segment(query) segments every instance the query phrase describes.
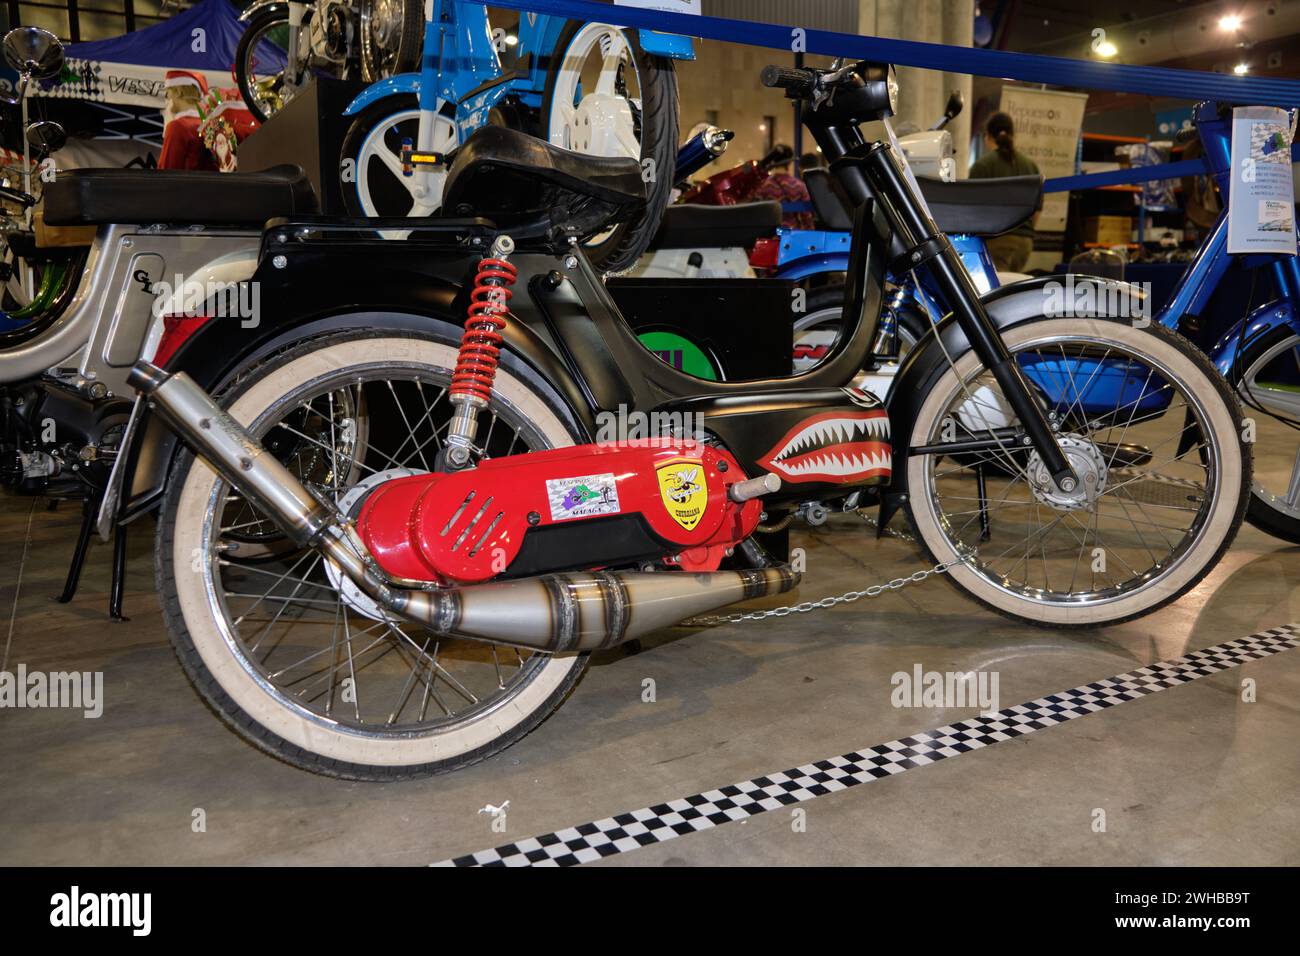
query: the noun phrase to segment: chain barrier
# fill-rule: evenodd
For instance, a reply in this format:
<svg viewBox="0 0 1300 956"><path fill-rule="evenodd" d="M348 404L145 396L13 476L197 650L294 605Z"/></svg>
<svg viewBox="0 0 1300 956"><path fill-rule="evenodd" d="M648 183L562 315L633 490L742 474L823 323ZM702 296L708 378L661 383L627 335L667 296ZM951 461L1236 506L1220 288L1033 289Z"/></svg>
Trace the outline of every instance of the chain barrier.
<svg viewBox="0 0 1300 956"><path fill-rule="evenodd" d="M873 598L885 593L899 590L909 585L920 583L933 576L941 574L960 564L966 563L975 557L976 551L959 544L960 551L956 559L916 571L909 575L865 588L798 604L757 611L695 617L682 622L681 626L702 627L762 620L774 617L783 617L855 602L864 598ZM883 531L884 535L908 541L917 540L911 534L886 527ZM879 528L878 521L860 510L856 514L868 525Z"/></svg>

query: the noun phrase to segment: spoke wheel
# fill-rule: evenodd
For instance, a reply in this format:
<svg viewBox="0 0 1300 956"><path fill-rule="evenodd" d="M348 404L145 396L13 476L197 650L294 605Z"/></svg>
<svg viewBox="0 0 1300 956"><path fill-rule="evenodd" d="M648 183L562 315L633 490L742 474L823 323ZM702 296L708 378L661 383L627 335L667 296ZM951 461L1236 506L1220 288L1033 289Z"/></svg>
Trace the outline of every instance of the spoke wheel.
<svg viewBox="0 0 1300 956"><path fill-rule="evenodd" d="M199 690L236 729L264 748L306 769L354 778L385 779L453 769L497 751L539 722L580 674L586 656L544 654L446 638L380 611L349 587L335 588L338 577L315 550L287 549L255 564L231 559L229 544L265 516L206 468L187 457L177 466L160 526L159 584L177 651ZM452 415L447 389L456 353L450 344L354 333L336 340L311 343L249 373L225 397L231 412L270 448L290 448L302 480L320 496L347 504L347 490L358 482L431 470ZM536 387L502 368L493 400L481 417L477 441L489 458L571 443L570 429ZM358 441L360 409L369 420L364 441Z"/></svg>
<svg viewBox="0 0 1300 956"><path fill-rule="evenodd" d="M311 51L310 39L311 19L306 18L298 32L298 76L287 76L288 51L292 35L286 10L274 10L255 16L242 36L236 51L235 74L242 98L249 110L259 122L265 122L288 103L300 89L313 78L309 66Z"/></svg>
<svg viewBox="0 0 1300 956"><path fill-rule="evenodd" d="M1260 337L1246 347L1233 371L1239 371L1237 387L1245 412L1255 423L1256 464L1248 520L1258 528L1293 543L1300 543L1300 338L1288 328L1278 328Z"/></svg>
<svg viewBox="0 0 1300 956"><path fill-rule="evenodd" d="M1107 624L1144 614L1181 595L1214 566L1239 526L1250 478L1249 455L1239 433L1240 412L1221 378L1190 345L1162 328L1139 330L1125 323L1101 320L1031 322L1003 333L1013 355L1057 421L1060 443L1081 481L1071 495L1057 490L1035 453L1008 439L980 453L910 455L905 462L912 519L932 556L941 561L976 552L973 558L949 572L950 580L990 607L1031 622L1061 626ZM969 352L953 368L943 367L924 401L908 444L898 442L896 450L991 435L995 429L1015 431L1019 425L995 380Z"/></svg>

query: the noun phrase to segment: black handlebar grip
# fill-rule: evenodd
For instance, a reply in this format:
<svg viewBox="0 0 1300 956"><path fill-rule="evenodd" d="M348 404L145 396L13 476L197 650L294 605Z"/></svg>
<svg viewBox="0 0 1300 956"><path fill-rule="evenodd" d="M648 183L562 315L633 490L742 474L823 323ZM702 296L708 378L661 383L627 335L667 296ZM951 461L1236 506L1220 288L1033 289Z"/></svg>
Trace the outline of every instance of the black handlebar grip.
<svg viewBox="0 0 1300 956"><path fill-rule="evenodd" d="M23 192L5 187L0 187L0 198L12 202L19 204L26 208L35 205L37 201L35 197Z"/></svg>
<svg viewBox="0 0 1300 956"><path fill-rule="evenodd" d="M786 68L774 65L768 65L761 71L761 82L766 87L777 87L801 95L811 94L815 86L816 74L806 70Z"/></svg>

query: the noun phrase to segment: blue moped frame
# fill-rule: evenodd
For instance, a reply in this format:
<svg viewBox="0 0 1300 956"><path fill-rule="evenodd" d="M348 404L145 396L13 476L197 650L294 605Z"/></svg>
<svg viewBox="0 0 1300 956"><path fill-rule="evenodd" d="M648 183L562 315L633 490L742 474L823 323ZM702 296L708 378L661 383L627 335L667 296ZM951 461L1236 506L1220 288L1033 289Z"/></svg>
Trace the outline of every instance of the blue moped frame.
<svg viewBox="0 0 1300 956"><path fill-rule="evenodd" d="M490 110L506 95L515 94L529 107L540 108L550 60L566 22L565 18L541 14L523 13L520 20L517 49L525 68L507 73L501 66L485 5L457 0L429 0L420 73L401 74L374 83L355 98L343 112L349 117L390 96L414 93L422 110L433 112L449 104L454 108L454 119L461 139L487 122ZM675 59L695 59L692 38L639 29L638 38L645 52Z"/></svg>

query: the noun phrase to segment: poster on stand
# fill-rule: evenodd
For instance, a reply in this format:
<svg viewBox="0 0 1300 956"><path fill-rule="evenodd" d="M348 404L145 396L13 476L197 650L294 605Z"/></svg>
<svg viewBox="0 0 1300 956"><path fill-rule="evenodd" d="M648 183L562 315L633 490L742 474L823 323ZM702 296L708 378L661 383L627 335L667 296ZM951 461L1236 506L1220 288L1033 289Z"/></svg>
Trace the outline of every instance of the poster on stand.
<svg viewBox="0 0 1300 956"><path fill-rule="evenodd" d="M1231 150L1232 179L1229 194L1228 253L1297 254L1294 204L1295 194L1290 150L1292 133L1287 111L1271 107L1238 107L1233 110Z"/></svg>
<svg viewBox="0 0 1300 956"><path fill-rule="evenodd" d="M1008 113L1014 122L1016 150L1034 161L1045 179L1075 175L1082 121L1087 101L1087 94L1011 86L1004 86L1001 96L1001 111ZM1041 232L1063 232L1067 222L1069 193L1045 193L1042 208L1035 221L1035 228Z"/></svg>

